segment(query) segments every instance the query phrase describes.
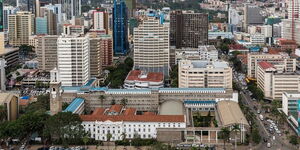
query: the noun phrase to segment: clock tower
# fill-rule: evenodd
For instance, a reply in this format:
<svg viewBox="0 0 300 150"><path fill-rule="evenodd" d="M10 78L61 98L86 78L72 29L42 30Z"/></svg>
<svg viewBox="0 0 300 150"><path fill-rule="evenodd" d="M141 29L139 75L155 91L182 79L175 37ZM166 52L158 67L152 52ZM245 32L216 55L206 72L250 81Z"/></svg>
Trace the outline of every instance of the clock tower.
<svg viewBox="0 0 300 150"><path fill-rule="evenodd" d="M57 69L58 68L54 68L54 69L50 71L50 111L51 115L53 115L57 114L57 113L62 111L62 106L61 93L62 95L61 83L59 79L59 73Z"/></svg>

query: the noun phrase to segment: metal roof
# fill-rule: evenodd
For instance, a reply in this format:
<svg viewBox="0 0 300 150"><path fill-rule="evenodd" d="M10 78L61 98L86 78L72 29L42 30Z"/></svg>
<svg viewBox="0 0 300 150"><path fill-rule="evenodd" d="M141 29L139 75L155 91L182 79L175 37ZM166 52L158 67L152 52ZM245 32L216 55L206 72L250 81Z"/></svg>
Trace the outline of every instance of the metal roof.
<svg viewBox="0 0 300 150"><path fill-rule="evenodd" d="M80 98L75 98L72 102L63 112L72 112L73 113L84 103L84 99Z"/></svg>

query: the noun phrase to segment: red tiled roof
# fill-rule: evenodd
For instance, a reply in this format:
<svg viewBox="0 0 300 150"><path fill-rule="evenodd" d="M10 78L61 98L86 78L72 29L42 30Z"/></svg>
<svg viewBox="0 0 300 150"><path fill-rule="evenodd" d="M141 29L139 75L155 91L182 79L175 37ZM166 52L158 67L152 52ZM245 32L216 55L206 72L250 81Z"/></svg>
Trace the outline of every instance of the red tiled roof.
<svg viewBox="0 0 300 150"><path fill-rule="evenodd" d="M292 40L286 40L288 39L284 40L279 40L279 45L296 45L296 41Z"/></svg>
<svg viewBox="0 0 300 150"><path fill-rule="evenodd" d="M157 115L153 112L144 112L144 115Z"/></svg>
<svg viewBox="0 0 300 150"><path fill-rule="evenodd" d="M271 63L264 61L260 62L257 64L263 68L263 69L267 69L273 67L273 65Z"/></svg>
<svg viewBox="0 0 300 150"><path fill-rule="evenodd" d="M246 47L240 44L230 44L229 47L229 49L237 50L240 49L248 49Z"/></svg>
<svg viewBox="0 0 300 150"><path fill-rule="evenodd" d="M96 108L92 114L93 115L103 115L103 114L105 110L104 108Z"/></svg>
<svg viewBox="0 0 300 150"><path fill-rule="evenodd" d="M158 82L163 81L163 73L159 72L151 72L147 73L147 77L145 78L140 78L140 76L142 72L139 70L133 70L131 71L130 71L126 79L127 80L132 80L143 81L147 81Z"/></svg>
<svg viewBox="0 0 300 150"><path fill-rule="evenodd" d="M117 105L112 105L108 111L109 112L115 112L120 113L123 107L122 105L116 104Z"/></svg>
<svg viewBox="0 0 300 150"><path fill-rule="evenodd" d="M123 115L135 115L136 109L134 108L127 108L123 113Z"/></svg>
<svg viewBox="0 0 300 150"><path fill-rule="evenodd" d="M20 99L19 101L19 105L22 106L27 106L29 104L29 100Z"/></svg>
<svg viewBox="0 0 300 150"><path fill-rule="evenodd" d="M111 115L99 115L95 116L93 115L81 115L80 117L82 121L105 121L109 120L113 122L119 121L138 122L184 122L184 115L115 115L109 116Z"/></svg>

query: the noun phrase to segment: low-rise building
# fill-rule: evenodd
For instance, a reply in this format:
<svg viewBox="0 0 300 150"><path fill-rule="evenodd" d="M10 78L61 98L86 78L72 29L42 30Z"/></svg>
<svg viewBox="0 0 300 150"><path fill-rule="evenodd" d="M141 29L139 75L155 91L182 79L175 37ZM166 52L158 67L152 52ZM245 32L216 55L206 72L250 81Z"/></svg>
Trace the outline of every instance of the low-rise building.
<svg viewBox="0 0 300 150"><path fill-rule="evenodd" d="M159 88L164 87L164 75L160 72L144 72L140 70L134 70L130 71L126 78L124 82L124 88L129 89L140 89L155 88Z"/></svg>
<svg viewBox="0 0 300 150"><path fill-rule="evenodd" d="M148 139L157 138L157 129L170 129L174 130L178 129L182 129L182 130L186 128L185 117L184 115L157 115L153 113L145 113L142 115L137 115L135 108L125 108L121 105L113 105L109 108L99 108L95 109L93 113L89 115L81 115L80 117L82 121L83 126L86 131L91 133L91 138L96 140L107 141L107 135L112 134L111 141L122 140L124 135L126 139L132 139L137 136L143 139Z"/></svg>
<svg viewBox="0 0 300 150"><path fill-rule="evenodd" d="M226 88L231 89L232 87L232 69L228 64L227 62L221 61L199 61L183 60L179 62L178 73L179 87L182 88Z"/></svg>

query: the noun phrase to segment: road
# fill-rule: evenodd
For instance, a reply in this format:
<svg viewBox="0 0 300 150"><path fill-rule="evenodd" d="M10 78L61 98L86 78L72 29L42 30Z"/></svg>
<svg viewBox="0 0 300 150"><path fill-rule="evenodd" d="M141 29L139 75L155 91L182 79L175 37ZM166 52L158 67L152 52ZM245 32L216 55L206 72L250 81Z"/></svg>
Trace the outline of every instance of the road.
<svg viewBox="0 0 300 150"><path fill-rule="evenodd" d="M245 105L249 107L250 109L255 115L257 122L259 131L263 139L265 137L269 137L268 143L269 142L270 142L272 146L271 149L274 150L293 150L295 149L283 143L283 141L281 140L279 135L275 133L273 135L268 132L266 127L264 126L264 122L266 122L266 120L262 121L259 118L259 114L257 114L257 111L254 106L255 106L255 104L248 93L249 92L242 92L241 90L240 94L242 95L241 102ZM255 149L264 150L268 150L271 148L267 148L267 143L263 142ZM239 81L239 79L235 73L233 73L236 84L237 82L239 87L243 87L242 82L243 81ZM264 116L266 116L262 110L261 113ZM275 136L275 140L274 141L273 136ZM259 108L258 106L255 107Z"/></svg>

